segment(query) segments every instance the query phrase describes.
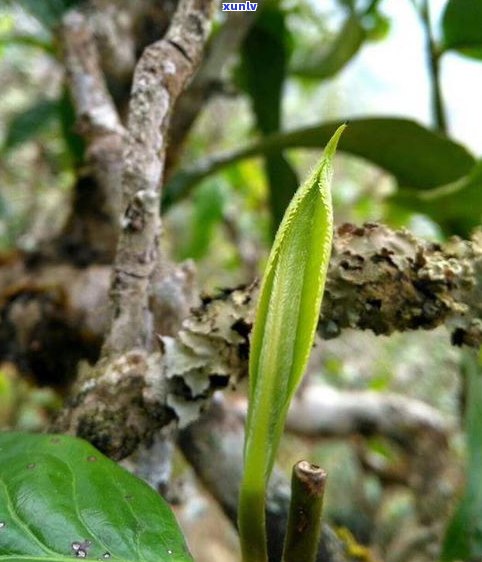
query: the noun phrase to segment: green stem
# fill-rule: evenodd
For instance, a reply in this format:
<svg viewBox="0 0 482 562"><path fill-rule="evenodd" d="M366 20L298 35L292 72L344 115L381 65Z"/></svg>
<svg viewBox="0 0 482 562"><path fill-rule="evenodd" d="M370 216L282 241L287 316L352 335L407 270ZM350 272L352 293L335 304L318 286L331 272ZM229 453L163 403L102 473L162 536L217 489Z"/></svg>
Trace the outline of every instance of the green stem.
<svg viewBox="0 0 482 562"><path fill-rule="evenodd" d="M440 58L441 52L433 36L430 19L429 5L428 0L424 0L420 10L420 13L425 34L428 57L431 86L431 104L434 124L437 130L443 134L447 134L447 125L446 112L443 99L440 78Z"/></svg>
<svg viewBox="0 0 482 562"><path fill-rule="evenodd" d="M238 513L238 523L242 557L242 562L268 562L266 528L265 505L265 499L267 480L265 472L268 442L269 438L268 431L271 408L270 397L272 393L269 377L265 379L267 383L260 389L257 405L262 416L257 416L258 423L254 425L248 422L254 406L254 400L250 399L250 409L248 413L247 430L245 446L244 472L240 489Z"/></svg>
<svg viewBox="0 0 482 562"><path fill-rule="evenodd" d="M264 488L260 490L253 490L252 484L244 478L241 485L239 506L238 511L238 521L242 558L242 562L268 562L265 516L265 503Z"/></svg>
<svg viewBox="0 0 482 562"><path fill-rule="evenodd" d="M292 474L292 492L282 562L315 562L317 556L321 531L321 517L326 478L326 472L321 468L306 461L300 461L294 466Z"/></svg>

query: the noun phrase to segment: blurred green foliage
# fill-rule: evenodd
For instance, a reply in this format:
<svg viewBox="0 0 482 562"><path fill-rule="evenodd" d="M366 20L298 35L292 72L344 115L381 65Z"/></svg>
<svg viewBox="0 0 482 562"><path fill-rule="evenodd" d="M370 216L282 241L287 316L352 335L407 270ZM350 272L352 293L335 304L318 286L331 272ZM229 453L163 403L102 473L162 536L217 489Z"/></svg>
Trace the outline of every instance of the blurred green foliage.
<svg viewBox="0 0 482 562"><path fill-rule="evenodd" d="M193 210L189 226L189 230L188 239L180 250L179 255L180 259L192 258L198 260L203 258L209 251L215 228L223 218L226 201L226 193L223 189L223 185L219 182L212 181L203 183L196 191L193 196Z"/></svg>
<svg viewBox="0 0 482 562"><path fill-rule="evenodd" d="M447 529L440 562L450 562L460 560L474 561L482 559L482 480L480 474L482 463L482 355L477 356L470 352L465 352L463 363L467 397L465 413L465 427L468 456L467 479L463 496Z"/></svg>
<svg viewBox="0 0 482 562"><path fill-rule="evenodd" d="M0 363L0 431L13 428L26 431L40 431L44 429L50 415L61 407L61 401L52 389L46 388L38 388L28 382L12 363Z"/></svg>
<svg viewBox="0 0 482 562"><path fill-rule="evenodd" d="M33 105L13 116L9 122L7 130L1 150L4 153L13 149L35 137L41 132L46 130L59 115L59 103L55 100L39 99L41 100L35 101Z"/></svg>
<svg viewBox="0 0 482 562"><path fill-rule="evenodd" d="M467 56L482 60L482 3L478 0L449 0L446 6L443 17L443 48L455 50Z"/></svg>

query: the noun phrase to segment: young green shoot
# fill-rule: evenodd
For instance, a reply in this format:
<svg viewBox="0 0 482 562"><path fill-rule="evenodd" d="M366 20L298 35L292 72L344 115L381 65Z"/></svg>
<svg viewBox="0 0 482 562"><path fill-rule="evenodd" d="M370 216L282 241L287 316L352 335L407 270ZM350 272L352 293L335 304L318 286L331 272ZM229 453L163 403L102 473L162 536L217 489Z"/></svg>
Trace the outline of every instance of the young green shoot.
<svg viewBox="0 0 482 562"><path fill-rule="evenodd" d="M276 235L262 282L252 336L249 364L249 398L244 457L244 472L240 492L238 518L243 562L268 562L265 522L265 498L266 488L282 433L289 404L301 380L311 351L319 315L332 243L333 219L330 186L332 174L332 161L339 138L345 126L340 126L325 148L322 160L307 181L300 187L289 205Z"/></svg>

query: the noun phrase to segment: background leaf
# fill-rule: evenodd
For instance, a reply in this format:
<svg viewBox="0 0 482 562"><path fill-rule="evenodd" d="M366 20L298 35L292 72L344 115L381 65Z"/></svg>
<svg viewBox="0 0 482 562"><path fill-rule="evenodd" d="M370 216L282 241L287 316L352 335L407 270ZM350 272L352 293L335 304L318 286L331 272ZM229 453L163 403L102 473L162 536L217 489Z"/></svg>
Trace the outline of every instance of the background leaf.
<svg viewBox="0 0 482 562"><path fill-rule="evenodd" d="M44 99L35 102L32 106L15 115L9 122L6 134L2 148L2 152L7 152L17 147L21 144L31 139L44 130L56 119L59 117L59 102L56 100L48 100Z"/></svg>
<svg viewBox="0 0 482 562"><path fill-rule="evenodd" d="M55 54L55 48L52 41L46 38L31 34L25 34L18 33L14 34L0 35L0 47L4 47L14 45L37 48L50 54Z"/></svg>
<svg viewBox="0 0 482 562"><path fill-rule="evenodd" d="M482 59L482 2L479 0L449 0L444 11L442 23L444 38L444 48L456 50L462 54L473 58Z"/></svg>
<svg viewBox="0 0 482 562"><path fill-rule="evenodd" d="M241 81L252 102L253 111L255 115L257 128L265 135L279 131L281 122L281 103L288 62L290 37L286 26L285 15L276 2L272 2L265 5L243 43L241 54ZM264 166L268 181L270 206L273 224L273 232L275 232L292 197L298 186L298 178L296 172L281 151L275 150L265 156Z"/></svg>
<svg viewBox="0 0 482 562"><path fill-rule="evenodd" d="M79 548L84 549L88 558L143 562L192 562L181 532L168 506L154 490L107 458L85 441L67 436L34 435L17 433L0 433L0 546L0 561L49 562L64 562L76 556Z"/></svg>
<svg viewBox="0 0 482 562"><path fill-rule="evenodd" d="M409 189L401 190L388 200L389 206L399 206L417 213L425 214L431 218L449 235L456 234L467 238L473 229L482 223L482 160L474 166L470 174L453 184L436 189L421 192Z"/></svg>
<svg viewBox="0 0 482 562"><path fill-rule="evenodd" d="M338 149L365 159L394 175L400 185L421 190L426 190L453 182L470 173L475 163L475 159L463 146L424 127L413 121L400 118L361 118L350 121L348 128L340 140ZM220 170L241 160L282 149L295 148L317 148L325 146L341 122L332 122L272 135L250 146L202 163L191 170L181 170L167 184L163 208L168 208L170 204L188 194L191 188L204 178Z"/></svg>
<svg viewBox="0 0 482 562"><path fill-rule="evenodd" d="M85 155L85 139L76 132L77 119L68 88L64 86L59 103L59 115L61 132L65 143L66 150L70 158L71 164L75 167L81 166L84 161Z"/></svg>
<svg viewBox="0 0 482 562"><path fill-rule="evenodd" d="M218 182L207 182L201 186L196 192L193 198L193 215L187 226L190 228L189 238L187 243L180 253L179 259L192 258L198 260L205 256L209 248L215 228L222 220L225 203L225 196L222 185Z"/></svg>
<svg viewBox="0 0 482 562"><path fill-rule="evenodd" d="M358 53L366 38L366 33L364 29L361 25L358 17L354 14L350 14L346 19L340 29L336 37L328 50L323 48L320 50L318 47L300 55L293 63L291 70L293 74L300 77L321 80L329 78L341 71L352 59Z"/></svg>

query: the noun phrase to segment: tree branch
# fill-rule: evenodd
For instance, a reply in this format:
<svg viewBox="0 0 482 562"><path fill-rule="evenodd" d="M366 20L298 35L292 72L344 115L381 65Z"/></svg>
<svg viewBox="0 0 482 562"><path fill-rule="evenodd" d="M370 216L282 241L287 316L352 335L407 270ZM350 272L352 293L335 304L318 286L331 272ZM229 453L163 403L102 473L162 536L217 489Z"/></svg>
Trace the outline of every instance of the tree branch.
<svg viewBox="0 0 482 562"><path fill-rule="evenodd" d="M257 286L252 286L224 291L216 297L208 298L185 320L176 336L160 338L161 353L148 355L132 352L100 372L98 380L80 380L74 403L64 413L60 429L81 435L109 454L118 458L130 453L157 428L176 417L182 426L198 418L214 390L234 384L247 373L247 359ZM369 329L380 335L419 328L430 329L445 323L451 329L453 344L479 346L482 340L482 236L477 233L471 241L452 240L443 247L417 239L405 231L392 231L380 225L367 225L360 227L345 225L337 229L318 330L323 338L336 337L344 328ZM132 394L121 398L117 384L122 378L127 386L130 376L132 385ZM98 310L90 310L85 317L95 318ZM105 329L99 322L98 330Z"/></svg>
<svg viewBox="0 0 482 562"><path fill-rule="evenodd" d="M446 441L452 427L441 413L423 402L400 395L370 391L342 391L326 385L310 384L304 388L292 402L287 420L287 430L309 437L334 436L343 437L358 433L365 436L380 435L392 440L406 448L411 449L417 436L428 432L436 441Z"/></svg>
<svg viewBox="0 0 482 562"><path fill-rule="evenodd" d="M106 206L105 210L112 224L117 224L120 206L120 179L122 160L121 156L124 137L124 129L106 85L92 31L86 19L80 12L73 10L64 17L62 28L62 42L64 49L65 67L67 71L67 79L77 118L77 126L87 143L87 162L91 167Z"/></svg>
<svg viewBox="0 0 482 562"><path fill-rule="evenodd" d="M336 337L343 328L369 329L378 335L417 329L432 329L441 324L446 324L452 332L452 343L459 345L479 346L482 342L482 232L476 232L470 242L454 238L444 246L417 239L406 230L392 231L381 225L367 224L362 227L343 225L338 228L325 293L318 332L325 338Z"/></svg>
<svg viewBox="0 0 482 562"><path fill-rule="evenodd" d="M354 434L368 436L375 435L385 437L400 446L404 453L403 482L415 491L415 501L420 524L431 529L431 547L439 546L450 510L451 502L457 483L457 472L450 460L450 437L455 428L439 411L418 400L395 394L366 391L342 391L319 384L306 386L291 404L286 429L299 434L312 437L342 437Z"/></svg>
<svg viewBox="0 0 482 562"><path fill-rule="evenodd" d="M130 79L136 63L136 49L134 33L134 23L136 12L144 7L142 0L134 3L123 0L91 0L91 8L87 14L92 25L102 58L102 66L109 78L114 78L119 82Z"/></svg>
<svg viewBox="0 0 482 562"><path fill-rule="evenodd" d="M165 38L146 48L135 69L129 112L122 178L123 204L124 211L120 237L114 265L110 296L111 302L112 322L103 349L103 356L119 354L136 348L147 349L152 345L152 319L148 304L148 291L150 278L158 261L160 226L160 186L163 175L170 115L175 102L184 87L198 66L208 31L214 0L181 0Z"/></svg>

